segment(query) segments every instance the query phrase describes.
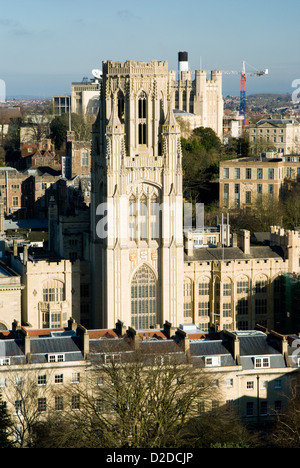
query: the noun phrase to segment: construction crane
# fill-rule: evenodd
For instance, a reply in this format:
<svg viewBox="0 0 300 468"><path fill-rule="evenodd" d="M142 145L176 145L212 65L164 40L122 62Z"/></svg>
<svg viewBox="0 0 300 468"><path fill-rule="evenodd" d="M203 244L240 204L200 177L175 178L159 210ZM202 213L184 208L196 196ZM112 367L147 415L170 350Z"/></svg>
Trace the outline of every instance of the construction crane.
<svg viewBox="0 0 300 468"><path fill-rule="evenodd" d="M240 74L240 114L243 118L243 127L245 127L246 105L246 89L247 75L252 76L261 76L265 75L269 73L269 69L262 70L258 70L251 66L252 65L247 64L255 70L254 72L246 73L246 63L244 60L242 63L242 70L241 72L235 71L223 71L224 74Z"/></svg>

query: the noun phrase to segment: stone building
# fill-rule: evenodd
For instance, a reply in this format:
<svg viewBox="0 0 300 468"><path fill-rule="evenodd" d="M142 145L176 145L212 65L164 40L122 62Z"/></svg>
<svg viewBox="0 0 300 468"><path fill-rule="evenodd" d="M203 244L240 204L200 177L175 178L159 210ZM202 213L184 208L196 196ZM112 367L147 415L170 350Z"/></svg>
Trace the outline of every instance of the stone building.
<svg viewBox="0 0 300 468"><path fill-rule="evenodd" d="M276 149L276 152L280 155L297 154L300 150L300 123L295 119L273 119L263 119L255 124L250 124L249 129L250 145L254 147L262 141L263 141Z"/></svg>
<svg viewBox="0 0 300 468"><path fill-rule="evenodd" d="M23 286L21 275L7 265L3 258L0 261L0 330L9 330L11 326L11 318L16 316L15 320L21 321L21 296L24 289L24 284Z"/></svg>
<svg viewBox="0 0 300 468"><path fill-rule="evenodd" d="M182 112L176 115L190 126L191 130L196 127L208 127L213 129L220 139L223 135L223 125L224 105L222 93L222 72L217 70L212 71L208 79L206 70L196 70L194 74L189 70L188 63L188 56L187 52L179 52L179 71L177 77L176 72L170 72L172 79L171 86L172 92L171 96L172 104L172 108Z"/></svg>
<svg viewBox="0 0 300 468"><path fill-rule="evenodd" d="M184 262L184 316L206 332L214 325L222 330L252 330L258 323L268 328L280 330L281 311L280 307L281 281L282 275L287 274L300 273L300 239L298 231L286 231L277 227L272 227L270 233L270 241L267 245L263 243L250 243L250 231L241 231L239 236L232 234L230 246L224 244L217 247L189 248L186 242Z"/></svg>
<svg viewBox="0 0 300 468"><path fill-rule="evenodd" d="M283 190L289 190L300 178L300 155L288 155L280 157L267 157L263 155L259 157L246 158L229 160L220 162L219 187L219 204L221 208L232 209L249 208L265 201L279 201Z"/></svg>
<svg viewBox="0 0 300 468"><path fill-rule="evenodd" d="M0 358L0 385L2 397L1 406L16 421L29 409L35 412L37 418L44 418L48 412L79 410L84 401L80 395L93 390L93 397L97 396L99 403L104 395L108 396L107 388L112 386L107 374L102 370L112 362L127 364L134 361L137 352L145 375L155 362L157 372L164 372L164 358L170 365L168 369L172 373L172 362L179 363L181 371L191 370L201 391L201 385L212 388L209 392L200 392L193 408L200 415L205 412L212 413L218 409L232 407L241 420L251 425L275 421L277 412L285 408L289 394L292 376L299 372L298 359L295 351L299 341L296 335L283 336L265 329L242 332L223 332L204 335L195 328L177 328L166 322L163 327L154 329L149 332L139 332L118 322L112 328L92 330L84 328L73 319L69 319L66 327L55 329L32 329L22 326L15 320L9 330L0 332L1 353ZM104 405L98 405L98 409L112 419L114 414ZM24 383L23 391L17 391L16 381Z"/></svg>
<svg viewBox="0 0 300 468"><path fill-rule="evenodd" d="M97 114L98 110L99 100L99 92L100 86L98 80L94 80L88 81L87 79L83 79L82 82L73 82L71 86L71 112L79 114Z"/></svg>
<svg viewBox="0 0 300 468"><path fill-rule="evenodd" d="M78 319L80 318L80 274L79 263L69 261L71 260L62 259L53 254L42 249L31 249L25 244L21 249L17 250L15 245L11 256L10 263L12 267L18 274L21 277L24 288L22 294L22 319L20 323L24 324L32 328L60 328L66 326L69 317L71 313Z"/></svg>
<svg viewBox="0 0 300 468"><path fill-rule="evenodd" d="M172 85L167 63L154 61L147 63L130 60L124 63L108 61L103 63L103 73L99 115L93 128L92 163L91 220L93 310L94 326L109 327L119 319L125 323L130 323L137 328L148 328L166 320L177 324L184 322L182 286L183 282L182 181L180 129L173 115L172 104L169 98ZM160 215L160 206L163 211Z"/></svg>

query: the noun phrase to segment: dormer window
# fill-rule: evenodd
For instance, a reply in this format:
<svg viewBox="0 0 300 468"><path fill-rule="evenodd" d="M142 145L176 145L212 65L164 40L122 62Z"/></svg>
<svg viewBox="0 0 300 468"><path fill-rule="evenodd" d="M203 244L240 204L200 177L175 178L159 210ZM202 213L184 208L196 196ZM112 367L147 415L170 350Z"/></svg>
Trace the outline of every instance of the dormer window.
<svg viewBox="0 0 300 468"><path fill-rule="evenodd" d="M270 357L258 357L256 358L255 359L255 368L270 368Z"/></svg>
<svg viewBox="0 0 300 468"><path fill-rule="evenodd" d="M210 356L205 358L205 367L217 367L221 365L221 360L220 356Z"/></svg>

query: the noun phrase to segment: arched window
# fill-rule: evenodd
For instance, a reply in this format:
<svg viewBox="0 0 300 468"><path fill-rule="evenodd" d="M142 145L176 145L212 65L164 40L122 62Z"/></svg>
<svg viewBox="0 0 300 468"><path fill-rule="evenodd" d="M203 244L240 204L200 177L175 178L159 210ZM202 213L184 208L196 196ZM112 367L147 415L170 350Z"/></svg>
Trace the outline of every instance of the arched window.
<svg viewBox="0 0 300 468"><path fill-rule="evenodd" d="M160 213L159 201L158 197L154 195L151 199L151 206L150 210L151 222L151 239L154 240L158 240L160 237L160 226L159 211Z"/></svg>
<svg viewBox="0 0 300 468"><path fill-rule="evenodd" d="M131 324L136 329L148 329L156 325L157 295L157 287L155 275L147 265L143 265L136 273L133 278L131 285Z"/></svg>
<svg viewBox="0 0 300 468"><path fill-rule="evenodd" d="M136 204L136 198L133 196L131 196L129 200L129 239L132 241L136 240L136 214L137 209Z"/></svg>
<svg viewBox="0 0 300 468"><path fill-rule="evenodd" d="M147 117L147 98L145 93L141 93L140 97L139 95L138 106L138 118L141 119L146 119Z"/></svg>
<svg viewBox="0 0 300 468"><path fill-rule="evenodd" d="M139 96L138 103L138 144L141 145L146 145L147 143L147 121L146 123L147 115L147 97L145 93L144 92Z"/></svg>
<svg viewBox="0 0 300 468"><path fill-rule="evenodd" d="M139 208L139 217L140 225L139 223L140 231L140 239L143 240L147 240L148 236L148 214L147 197L143 194L140 199Z"/></svg>
<svg viewBox="0 0 300 468"><path fill-rule="evenodd" d="M65 300L65 298L64 283L60 281L56 280L48 280L43 286L43 302L61 302Z"/></svg>
<svg viewBox="0 0 300 468"><path fill-rule="evenodd" d="M192 292L193 294L192 287L192 281L188 279L186 279L185 278L183 287L184 289L183 294L184 292L184 317L187 318L192 318L193 314L192 299Z"/></svg>
<svg viewBox="0 0 300 468"><path fill-rule="evenodd" d="M125 103L124 96L122 91L119 91L117 99L118 107L118 116L122 124L124 122L125 116Z"/></svg>

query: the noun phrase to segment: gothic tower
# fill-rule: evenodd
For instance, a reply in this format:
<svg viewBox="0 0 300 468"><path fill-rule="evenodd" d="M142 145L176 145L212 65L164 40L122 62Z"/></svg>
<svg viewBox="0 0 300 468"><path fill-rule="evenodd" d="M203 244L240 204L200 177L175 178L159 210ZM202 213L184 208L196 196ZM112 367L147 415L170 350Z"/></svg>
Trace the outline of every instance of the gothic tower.
<svg viewBox="0 0 300 468"><path fill-rule="evenodd" d="M144 329L163 324L166 320L177 326L183 321L183 235L182 160L180 138L180 129L175 120L171 105L171 79L167 62L152 61L148 63L131 61L123 63L109 61L103 63L103 70L99 113L93 129L92 162L91 237L91 248L93 288L93 327L114 327L117 320L121 320L127 326Z"/></svg>

